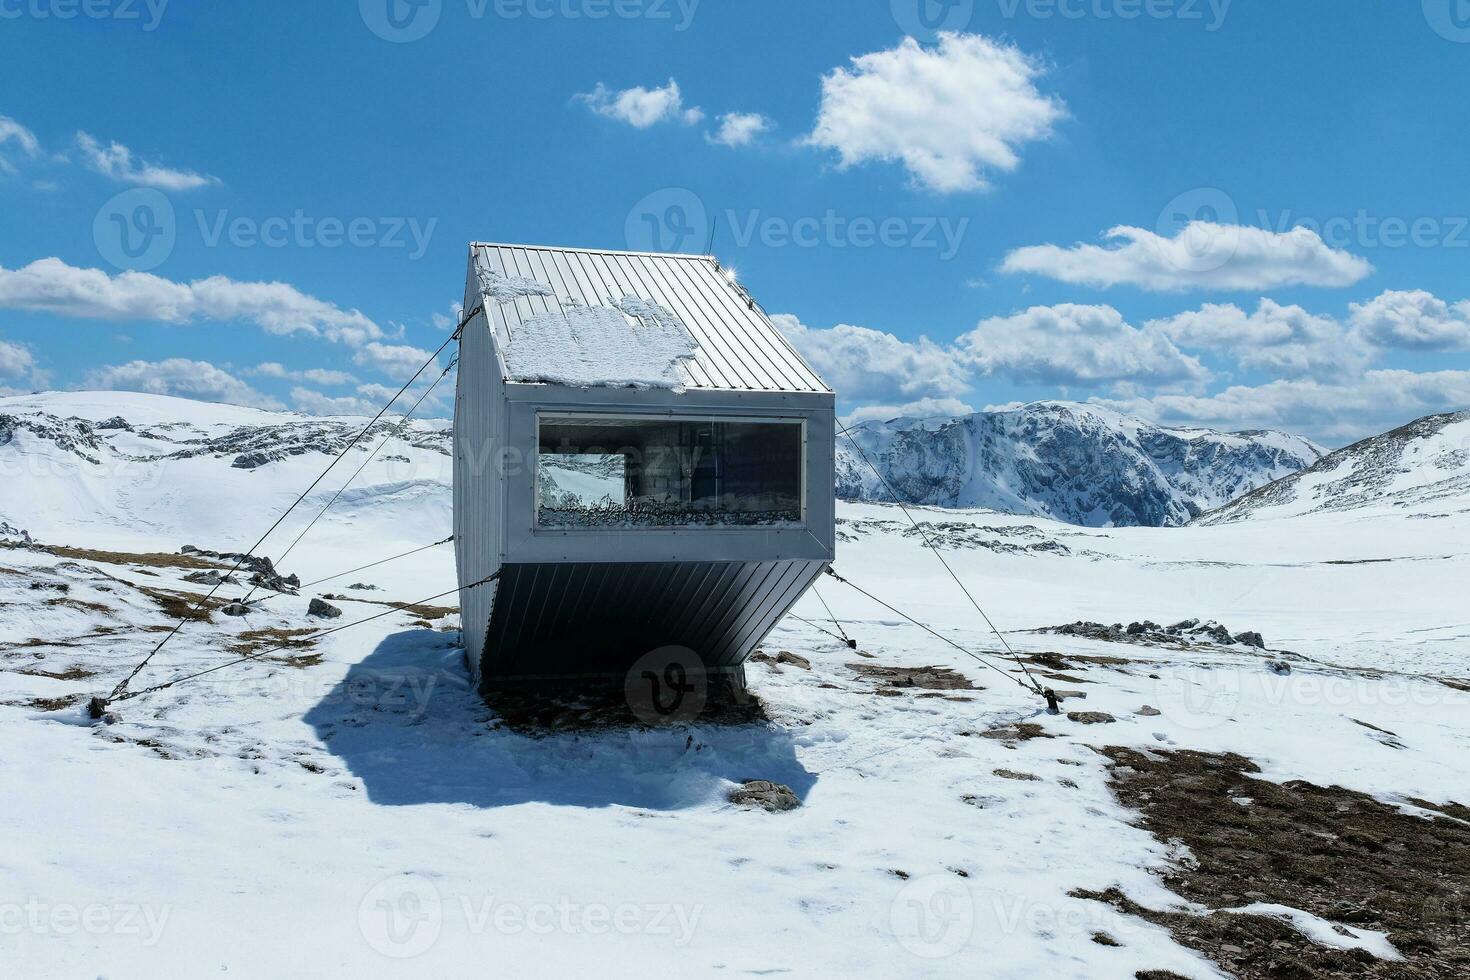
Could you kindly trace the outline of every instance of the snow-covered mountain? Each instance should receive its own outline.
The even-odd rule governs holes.
[[[904,501],[950,507],[976,506],[1090,526],[1178,526],[1241,495],[1307,467],[1322,457],[1325,450],[1302,438],[1277,431],[1222,432],[1196,428],[1165,428],[1097,406],[1060,402],[1036,402],[1012,410],[983,412],[955,418],[902,419],[853,425],[847,430]],[[844,438],[838,437],[837,493],[846,500],[891,500],[879,479]]]
[[[0,399],[0,521],[43,542],[172,551],[188,542],[203,547],[247,547],[261,530],[261,515],[282,512],[363,427],[361,418],[318,418],[131,392],[51,392]],[[283,535],[302,528],[360,465],[364,468],[312,535],[370,535],[389,542],[433,541],[449,534],[451,497],[448,422],[413,420],[399,432],[396,417],[379,422],[281,529]],[[399,510],[375,505],[386,503],[412,504]]]
[[[1428,416],[1328,454],[1307,469],[1260,488],[1198,519],[1198,524],[1215,525],[1255,518],[1280,518],[1323,512],[1371,509],[1414,511],[1425,516],[1429,510],[1462,513],[1470,509],[1470,410],[1457,413]]]

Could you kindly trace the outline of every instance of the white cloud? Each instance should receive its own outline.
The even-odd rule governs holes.
[[[17,378],[30,375],[36,368],[34,357],[28,348],[19,344],[4,341],[0,339],[0,377]]]
[[[1113,307],[1064,304],[1049,307],[1033,307],[1013,315],[986,319],[956,342],[969,361],[987,373],[1002,373],[1018,381],[1089,387],[1116,384],[1202,384],[1210,375],[1197,358],[1182,353],[1162,331],[1153,326],[1133,327]]]
[[[1350,323],[1366,340],[1384,347],[1437,351],[1470,350],[1470,301],[1461,301],[1452,305],[1425,291],[1395,291],[1389,290],[1364,304],[1350,304]]]
[[[719,117],[719,129],[706,137],[712,142],[731,147],[747,146],[760,135],[770,130],[773,126],[772,121],[760,113],[730,112]]]
[[[920,401],[947,398],[954,404],[960,404],[955,397],[970,389],[969,371],[953,351],[922,337],[916,342],[903,341],[888,333],[860,326],[840,325],[827,329],[809,328],[791,314],[776,314],[771,320],[849,406],[880,403],[890,406],[888,417],[902,413],[891,407]]]
[[[216,178],[188,171],[172,169],[134,159],[132,151],[124,145],[114,142],[105,146],[86,132],[77,132],[76,146],[83,163],[96,172],[125,183],[171,191],[186,191],[220,182]]]
[[[175,396],[275,410],[283,408],[280,402],[254,389],[250,385],[208,362],[176,358],[155,362],[139,360],[98,369],[88,374],[83,384],[89,388],[105,390],[125,390]]]
[[[1098,400],[1113,407],[1165,423],[1201,425],[1223,429],[1280,428],[1303,433],[1322,442],[1339,444],[1388,430],[1425,415],[1460,410],[1470,406],[1470,371],[1452,370],[1419,373],[1403,370],[1373,370],[1356,379],[1334,384],[1308,379],[1284,379],[1257,386],[1234,386],[1209,396],[1163,394],[1150,398],[1123,400]]]
[[[886,421],[897,418],[951,417],[974,413],[974,408],[968,403],[956,398],[926,398],[898,405],[867,405],[859,406],[843,417],[843,422],[848,425],[870,420]]]
[[[358,310],[343,310],[333,304],[312,297],[285,283],[239,282],[218,275],[189,283],[174,282],[148,273],[123,272],[113,276],[102,270],[73,267],[55,257],[38,260],[19,270],[0,269],[0,308],[20,309],[82,318],[186,323],[202,320],[251,322],[272,334],[285,335],[299,332],[354,346],[382,337],[382,330]]]
[[[987,189],[987,171],[1012,172],[1019,164],[1019,146],[1048,137],[1066,110],[1060,100],[1040,94],[1035,83],[1045,70],[1041,62],[1014,48],[977,35],[944,33],[935,48],[924,47],[907,37],[896,48],[854,57],[851,69],[838,67],[823,78],[819,115],[807,142],[839,152],[843,168],[870,161],[901,161],[919,185],[943,193]]]
[[[599,82],[591,92],[575,95],[575,100],[583,102],[598,114],[627,123],[635,128],[644,129],[665,121],[678,121],[691,125],[700,122],[704,117],[703,111],[697,107],[685,107],[680,89],[676,81],[671,78],[665,86],[652,89],[637,87],[616,91]]]
[[[278,362],[264,362],[247,372],[256,376],[295,381],[303,381],[326,386],[337,386],[356,382],[356,377],[343,371],[315,368],[302,371],[288,369]]]
[[[1338,377],[1364,369],[1373,353],[1359,338],[1345,330],[1334,318],[1311,314],[1299,306],[1284,306],[1263,297],[1254,313],[1248,313],[1233,304],[1206,304],[1198,310],[1182,313],[1146,324],[1162,331],[1178,344],[1188,348],[1204,348],[1228,353],[1242,368],[1263,370],[1290,376]]]
[[[361,348],[354,356],[354,362],[359,365],[375,369],[391,378],[402,381],[408,380],[433,356],[433,352],[406,345],[387,345],[373,341]]]
[[[29,129],[10,117],[0,115],[0,151],[5,150],[7,144],[14,144],[27,157],[36,157],[40,151],[40,146],[36,137]],[[16,168],[1,151],[0,154],[0,172],[12,174],[17,172]]]
[[[1104,234],[1109,246],[1081,243],[1066,247],[1049,244],[1019,248],[1006,255],[1001,267],[1004,272],[1036,274],[1074,284],[1107,288],[1118,285],[1130,285],[1155,292],[1194,289],[1256,290],[1298,285],[1340,287],[1354,284],[1373,272],[1368,261],[1327,245],[1316,232],[1299,226],[1284,234],[1253,227],[1193,221],[1170,239],[1142,228],[1118,226]]]
[[[381,407],[381,403],[375,404],[366,399],[351,395],[345,396],[329,396],[318,391],[300,387],[294,387],[290,395],[293,406],[298,410],[306,414],[320,416],[375,416]]]

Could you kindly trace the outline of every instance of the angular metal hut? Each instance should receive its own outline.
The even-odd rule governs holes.
[[[834,395],[741,287],[712,257],[476,243],[471,246],[464,309],[484,311],[465,325],[460,345],[454,440],[456,549],[468,662],[477,683],[574,675],[620,677],[646,653],[670,646],[692,649],[711,673],[741,676],[743,661],[834,557]],[[467,587],[499,571],[491,585]]]

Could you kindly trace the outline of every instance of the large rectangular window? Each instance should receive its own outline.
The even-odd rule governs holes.
[[[803,426],[801,422],[571,417],[541,417],[538,424],[537,491],[537,526],[564,528],[795,525],[802,521]]]

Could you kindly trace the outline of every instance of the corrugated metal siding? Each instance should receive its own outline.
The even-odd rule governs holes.
[[[549,297],[526,297],[489,306],[493,329],[500,338],[513,338],[524,319],[561,310],[564,299],[590,306],[607,306],[629,294],[663,305],[684,323],[700,347],[697,355],[683,366],[686,388],[829,393],[829,389],[760,309],[726,278],[711,257],[488,244],[472,245],[472,257],[500,275],[525,277],[547,285],[556,295]]]
[[[565,674],[623,674],[643,655],[663,646],[682,646],[697,652],[711,670],[736,668],[796,602],[826,564],[815,560],[758,562],[505,564],[485,641],[482,670],[485,677],[539,676]]]
[[[501,565],[504,530],[500,512],[504,505],[504,485],[495,456],[501,445],[500,427],[504,416],[503,388],[490,337],[482,318],[468,324],[460,342],[454,426],[454,531],[466,654],[472,675],[477,676],[485,644],[485,624],[489,623],[497,589],[496,583],[470,588],[465,587],[489,576]]]

